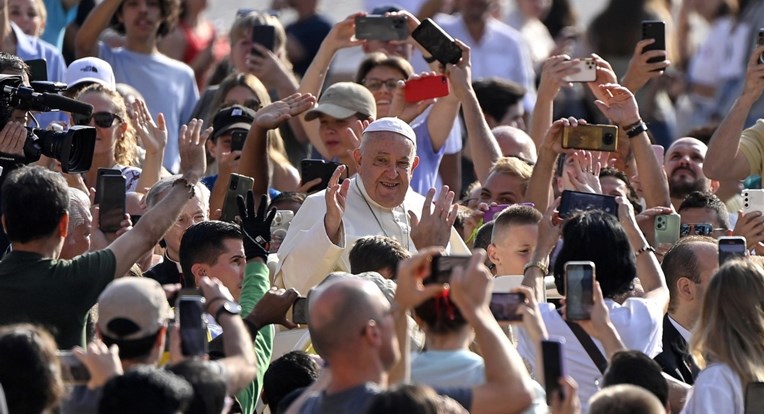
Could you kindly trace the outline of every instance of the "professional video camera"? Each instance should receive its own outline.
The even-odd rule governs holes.
[[[95,128],[87,126],[72,126],[67,131],[61,132],[27,127],[28,135],[24,145],[24,157],[13,156],[13,161],[28,163],[36,161],[43,155],[53,158],[59,161],[64,172],[71,172],[75,173],[88,171],[91,165],[96,138]],[[56,110],[60,110],[90,116],[93,110],[93,106],[51,92],[58,92],[67,86],[61,84],[46,82],[33,82],[33,88],[22,85],[22,76],[10,75],[0,75],[0,129],[2,129],[10,119],[14,110],[46,112]]]

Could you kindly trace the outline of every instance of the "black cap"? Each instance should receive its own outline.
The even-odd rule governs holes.
[[[239,105],[234,105],[220,110],[214,116],[212,124],[213,128],[212,139],[215,139],[221,135],[233,129],[249,130],[254,119],[255,113],[252,109]]]

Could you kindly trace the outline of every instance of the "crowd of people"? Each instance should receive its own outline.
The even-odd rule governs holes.
[[[228,33],[218,33],[203,11],[214,4],[195,0],[0,0],[0,123],[0,250],[0,413],[437,413],[762,413],[765,372],[765,198],[763,190],[763,0],[612,0],[585,26],[571,0],[513,0],[452,0],[364,1],[364,9],[334,24],[318,12],[319,0],[273,0],[273,11],[239,9]],[[21,93],[63,94],[47,102],[71,102],[62,111],[41,112]],[[364,51],[355,73],[342,73],[332,61],[351,47]],[[83,137],[70,152],[38,135],[92,137],[92,158]],[[454,39],[441,44],[421,35],[433,22]],[[378,17],[382,35],[356,36],[368,17]],[[72,168],[61,155],[87,159],[85,168]],[[296,21],[284,24],[278,10],[294,8]],[[440,88],[416,88],[435,78]],[[492,305],[500,297],[518,301]],[[446,48],[458,57],[443,60]]]

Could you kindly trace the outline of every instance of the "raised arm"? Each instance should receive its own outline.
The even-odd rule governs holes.
[[[539,88],[537,92],[537,98],[531,118],[531,122],[529,134],[534,142],[538,151],[540,151],[545,142],[544,138],[553,121],[553,103],[561,87],[571,87],[570,83],[562,80],[566,76],[576,73],[576,62],[571,60],[569,56],[565,55],[559,55],[548,58],[543,64]]]
[[[553,181],[552,180],[557,160],[560,154],[564,153],[561,144],[562,136],[564,128],[587,123],[584,121],[571,118],[563,118],[554,122],[546,131],[542,144],[539,148],[537,163],[534,166],[527,188],[524,200],[533,203],[537,210],[544,213],[550,205]]]
[[[175,182],[166,196],[156,205],[144,214],[134,228],[118,238],[107,247],[113,252],[116,260],[115,277],[124,275],[139,258],[154,247],[167,231],[176,221],[180,213],[188,201],[193,195],[193,188],[204,173],[206,165],[204,140],[200,139],[200,132],[203,122],[194,120],[189,125],[181,127],[180,141],[181,169],[183,173],[182,177]]]
[[[136,188],[138,193],[146,193],[161,177],[163,156],[167,141],[167,132],[164,115],[159,112],[156,122],[152,118],[144,101],[138,99],[131,104],[132,108],[131,115],[136,132],[142,143],[146,151],[146,155],[143,164],[140,178]]]
[[[79,29],[75,41],[76,58],[99,55],[98,48],[98,42],[100,34],[108,27],[112,17],[119,7],[123,0],[104,0],[96,5],[96,7],[92,10]]]
[[[763,52],[763,46],[758,46],[753,52],[748,61],[745,84],[742,93],[718,127],[709,142],[708,154],[713,154],[705,159],[703,169],[704,174],[711,179],[718,180],[741,180],[752,174],[757,173],[763,163],[761,159],[759,165],[752,165],[741,149],[741,137],[748,114],[752,106],[763,93],[763,64],[759,60]]]

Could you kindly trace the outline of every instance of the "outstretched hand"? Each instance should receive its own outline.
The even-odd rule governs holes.
[[[180,171],[189,182],[193,184],[197,183],[204,174],[206,167],[206,159],[205,144],[209,135],[212,133],[212,126],[202,131],[203,124],[203,120],[199,119],[192,119],[188,124],[182,126],[179,134],[180,166]]]
[[[454,192],[449,190],[449,186],[443,186],[437,199],[434,204],[435,189],[431,188],[428,192],[422,208],[421,214],[419,218],[412,211],[408,211],[411,227],[411,238],[417,248],[421,248],[431,246],[439,246],[444,247],[448,244],[452,228],[457,216],[458,204],[452,204],[455,196]]]
[[[602,113],[616,125],[623,127],[636,123],[640,120],[638,106],[633,94],[626,88],[620,85],[612,83],[599,85],[598,88],[602,93],[601,98],[595,101],[596,105]]]
[[[295,93],[285,98],[267,105],[256,112],[253,124],[264,129],[273,129],[277,128],[292,117],[296,116],[312,107],[316,101],[315,97],[309,93]]]
[[[266,262],[270,248],[271,234],[271,224],[276,214],[276,209],[272,208],[270,212],[266,215],[266,211],[268,200],[267,195],[262,195],[256,215],[255,209],[254,196],[253,190],[248,190],[247,195],[246,204],[244,198],[240,195],[237,196],[237,204],[239,212],[241,230],[244,236],[244,244],[245,256],[248,261],[252,259],[259,258]]]
[[[350,180],[345,180],[341,185],[338,181],[346,169],[346,165],[341,165],[335,171],[330,179],[328,186],[325,192],[326,212],[324,218],[324,223],[326,234],[331,241],[336,244],[340,244],[340,233],[339,235],[346,204],[346,199],[350,184]]]

